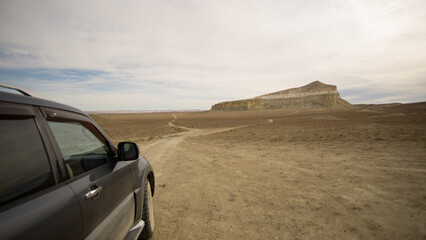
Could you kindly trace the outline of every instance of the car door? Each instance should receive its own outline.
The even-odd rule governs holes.
[[[75,193],[80,204],[84,220],[84,234],[87,239],[122,239],[131,227],[134,221],[135,211],[135,201],[133,191],[131,172],[125,161],[117,161],[117,157],[116,150],[109,141],[97,128],[88,117],[83,115],[55,109],[43,108],[51,134],[57,144],[55,148],[62,160],[62,168],[65,169],[68,180],[66,181],[68,185]]]
[[[62,177],[57,168],[55,155],[47,135],[42,126],[42,115],[38,108],[27,105],[7,103],[0,103],[0,225],[0,239],[4,240],[11,239],[81,239],[83,235],[83,221],[79,204],[73,191],[62,181]]]

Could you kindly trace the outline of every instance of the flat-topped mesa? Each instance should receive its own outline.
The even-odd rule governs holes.
[[[249,99],[225,102],[218,103],[212,106],[212,110],[234,111],[239,110],[277,109],[345,109],[350,108],[353,106],[345,100],[341,99],[336,86],[325,84],[319,81],[315,81],[307,85],[297,88],[293,88],[268,94]]]
[[[313,95],[330,94],[336,93],[338,94],[336,86],[332,85],[325,84],[319,81],[316,81],[301,87],[289,89],[272,93],[256,97],[254,98],[268,99],[285,98],[304,97]]]

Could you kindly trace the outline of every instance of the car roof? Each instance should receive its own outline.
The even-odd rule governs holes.
[[[84,112],[76,108],[49,100],[37,97],[31,95],[26,91],[18,88],[12,87],[6,85],[0,84],[0,102],[4,102],[24,104],[42,107],[46,107],[59,109],[73,112],[88,116]],[[5,89],[7,91],[1,91]]]

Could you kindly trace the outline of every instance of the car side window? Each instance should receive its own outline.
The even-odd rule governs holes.
[[[0,163],[0,204],[5,203],[44,189],[55,184],[54,178],[44,145],[36,124],[34,118],[27,118],[25,119],[0,119],[0,150],[1,154]]]
[[[71,177],[73,177],[108,163],[112,162],[112,155],[108,147],[97,135],[100,135],[94,133],[95,129],[91,129],[79,122],[75,121],[66,122],[58,121],[47,121],[50,127],[61,151],[65,165]]]

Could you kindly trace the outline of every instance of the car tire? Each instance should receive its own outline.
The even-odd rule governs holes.
[[[142,219],[145,223],[145,225],[143,229],[139,238],[140,240],[144,240],[148,239],[153,236],[155,224],[154,221],[154,213],[152,195],[152,191],[151,186],[149,180],[146,180],[146,184],[145,188],[144,197],[143,208]]]

